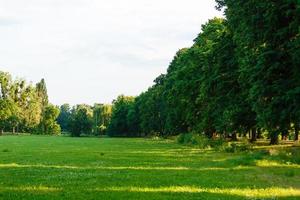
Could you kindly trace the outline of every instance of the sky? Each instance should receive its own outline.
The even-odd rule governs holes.
[[[138,95],[152,85],[155,78],[166,71],[175,54],[179,49],[191,46],[195,37],[199,34],[202,25],[215,16],[222,16],[222,13],[215,10],[215,0],[70,0],[0,0],[0,70],[11,73],[15,77],[24,78],[28,81],[37,82],[44,77],[46,81],[50,102],[57,105],[68,103],[73,105],[83,103],[91,104],[98,103],[109,103],[119,95],[122,94],[134,96]]]

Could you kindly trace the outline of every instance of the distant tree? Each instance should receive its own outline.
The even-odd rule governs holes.
[[[111,105],[99,104],[95,104],[93,107],[93,131],[95,135],[104,135],[106,131],[110,121],[112,109]]]
[[[47,106],[49,102],[48,97],[46,84],[44,79],[40,79],[42,80],[40,82],[36,84],[36,88],[37,94],[40,99],[41,103],[42,106],[45,107]]]
[[[64,105],[60,106],[60,113],[57,119],[57,122],[60,126],[63,132],[64,131],[70,131],[70,127],[71,113],[71,108],[69,104],[62,104]]]
[[[137,107],[135,103],[129,105],[127,116],[126,115],[127,120],[127,124],[129,131],[128,130],[129,136],[140,136],[139,121],[139,119]]]
[[[43,119],[45,116],[46,107],[47,107],[49,102],[48,99],[47,89],[46,84],[44,79],[43,79],[38,83],[36,85],[36,91],[39,103],[40,103],[41,111],[41,117],[39,126],[40,131],[44,134],[46,131],[46,125],[42,123],[46,121]]]
[[[8,99],[9,97],[11,85],[12,79],[10,74],[9,73],[0,71],[0,95],[1,99]]]
[[[108,104],[104,104],[102,108],[101,121],[102,128],[104,128],[105,133],[106,131],[108,126],[111,120],[112,112],[112,105]]]
[[[124,136],[131,136],[130,132],[131,128],[129,127],[128,120],[127,118],[132,105],[134,104],[134,97],[129,97],[122,95],[120,95],[117,99],[113,101],[113,104],[111,121],[108,127],[108,135],[111,136],[119,136],[117,137]]]
[[[21,122],[21,119],[19,113],[20,112],[18,107],[16,103],[14,102],[12,102],[10,106],[11,112],[11,114],[7,120],[7,128],[11,130],[14,135],[15,133],[17,128]]]
[[[43,79],[38,83],[34,86],[31,84],[27,84],[25,80],[21,79],[17,79],[13,80],[10,74],[5,72],[0,72],[0,103],[2,108],[0,112],[1,117],[0,121],[2,132],[5,130],[14,132],[19,131],[42,134],[49,134],[49,125],[44,123],[49,123],[49,116],[45,116],[46,114],[46,109],[48,105],[48,98],[45,80]],[[59,130],[53,123],[50,128],[51,129]]]
[[[5,128],[9,127],[11,121],[14,116],[15,112],[14,112],[16,104],[15,106],[15,104],[12,100],[10,96],[11,92],[12,83],[12,79],[9,73],[3,72],[0,71],[0,135],[2,135],[5,129]]]
[[[0,135],[2,135],[4,131],[5,127],[7,127],[9,118],[12,117],[12,102],[6,99],[0,99]]]
[[[90,106],[86,105],[78,105],[74,107],[73,108],[71,112],[71,121],[70,125],[71,135],[75,137],[80,137],[82,133],[83,134],[91,134],[93,125],[92,116],[93,112]]]
[[[42,107],[35,89],[36,88],[31,85],[26,86],[26,87],[21,95],[21,110],[23,117],[23,131],[26,132],[37,133],[37,129],[39,129],[40,130],[38,134],[43,134],[45,129],[41,129],[42,115]]]
[[[51,105],[47,105],[49,106],[46,106],[42,123],[43,123],[44,127],[43,126],[44,130],[43,134],[52,135],[57,135],[61,133],[61,129],[59,125],[56,121],[60,111],[58,107]]]

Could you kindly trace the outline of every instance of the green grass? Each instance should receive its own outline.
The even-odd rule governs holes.
[[[233,199],[300,199],[300,164],[285,160],[285,157],[276,157],[279,153],[273,156],[273,151],[262,147],[254,152],[236,153],[215,152],[211,150],[201,150],[179,145],[170,140],[132,139],[86,138],[53,137],[41,136],[1,136],[0,141],[0,199],[125,199],[139,199],[143,200],[152,199]],[[291,155],[287,151],[287,156]]]

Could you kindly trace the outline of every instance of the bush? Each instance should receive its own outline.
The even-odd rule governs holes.
[[[205,135],[193,133],[188,133],[184,134],[180,134],[177,138],[177,142],[180,144],[197,146],[198,147],[201,149],[212,148],[221,148],[224,144],[224,140],[220,139],[218,139],[212,140],[206,137]]]
[[[245,152],[249,151],[253,149],[252,145],[248,143],[242,143],[240,144],[236,143],[232,143],[228,146],[230,147],[225,148],[225,151],[229,153],[241,152]]]
[[[273,160],[286,163],[296,164],[300,164],[300,152],[299,148],[291,148],[291,149],[280,151],[275,155],[271,155],[272,160]]]
[[[220,150],[224,150],[227,146],[228,143],[223,139],[221,138],[217,138],[219,139],[210,140],[210,146],[213,148]]]
[[[52,125],[51,128],[51,129],[49,133],[52,135],[57,135],[61,134],[61,127],[57,124],[56,123]]]
[[[185,139],[184,139],[186,136],[186,134],[180,134],[177,138],[177,142],[180,144],[184,144]]]

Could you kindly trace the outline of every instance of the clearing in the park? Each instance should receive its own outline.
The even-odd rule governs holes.
[[[80,138],[41,136],[2,136],[0,140],[0,199],[82,199],[139,199],[143,200],[152,199],[225,199],[285,199],[300,199],[300,165],[273,160],[271,154],[276,154],[277,149],[290,148],[281,146],[265,147],[246,153],[228,153],[209,150],[201,150],[176,144],[176,142],[169,140],[138,139],[90,138]]]

